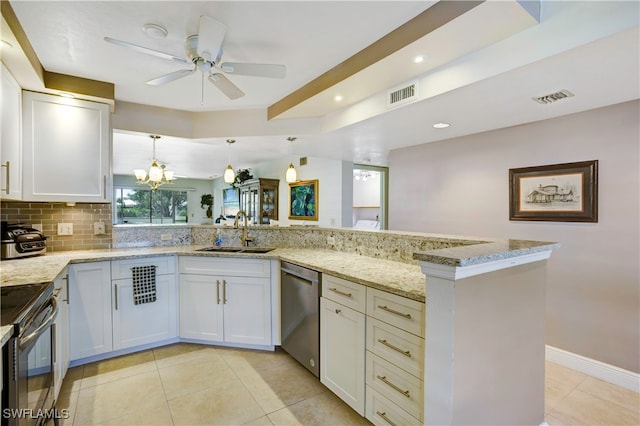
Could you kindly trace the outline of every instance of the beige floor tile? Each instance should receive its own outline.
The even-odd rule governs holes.
[[[120,365],[119,368],[107,369],[102,370],[98,367],[93,372],[94,374],[88,376],[85,372],[85,376],[81,382],[81,389],[85,389],[91,387],[119,380],[124,378],[133,377],[137,375],[155,371],[157,371],[157,367],[155,361],[147,362],[141,361],[138,365],[133,364],[129,365],[127,364]],[[104,371],[99,373],[98,371]]]
[[[550,414],[546,414],[545,417],[545,422],[550,426],[569,426],[569,423],[564,422],[559,419],[556,417]]]
[[[247,390],[238,379],[232,382],[222,383],[199,392],[189,394],[169,401],[169,405],[175,425],[241,425],[262,418],[265,414]]]
[[[240,377],[242,381],[247,388],[266,413],[271,413],[282,408],[326,391],[326,388],[320,383],[318,379],[300,365],[296,363],[272,368],[259,372],[255,371],[251,374],[247,371]]]
[[[315,425],[370,425],[369,421],[359,415],[333,394],[327,391],[320,394],[267,415],[274,425],[306,425],[310,426]]]
[[[60,420],[59,425],[72,425],[78,400],[79,391],[67,392],[63,392],[61,391],[57,398],[55,407],[60,413],[62,418]]]
[[[146,363],[155,361],[152,350],[148,350],[120,356],[104,360],[91,363],[84,366],[84,373],[83,378],[86,378],[124,369]]]
[[[158,372],[154,371],[96,386],[80,390],[73,424],[80,425],[90,425],[105,422],[140,410],[149,406],[153,406],[165,401],[166,398]]]
[[[578,387],[577,389],[613,403],[620,406],[636,412],[640,412],[640,394],[636,393],[632,391],[612,384],[593,377],[587,377]]]
[[[60,391],[62,393],[76,392],[80,390],[84,372],[84,366],[75,366],[68,369],[63,381]]]
[[[269,420],[268,416],[264,416],[254,420],[247,423],[245,423],[245,425],[250,426],[273,426],[273,423]]]
[[[148,425],[169,426],[173,426],[173,420],[168,405],[167,401],[163,401],[155,405],[141,408],[141,409],[124,415],[100,424],[98,425],[121,426],[143,426]]]
[[[154,349],[154,354],[158,368],[163,368],[180,364],[193,362],[198,360],[211,359],[219,359],[218,351],[216,347],[212,346],[180,343],[181,344],[172,345],[168,347]]]
[[[203,390],[207,388],[239,379],[219,355],[202,358],[197,358],[189,362],[184,362],[159,369],[161,380],[168,400],[187,394]]]
[[[273,351],[267,351],[243,349],[224,349],[220,348],[219,353],[227,363],[239,376],[256,371],[261,372],[269,369],[286,365],[293,365],[297,363],[294,359],[281,349]]]
[[[630,425],[637,426],[640,422],[639,413],[621,407],[608,401],[601,399],[580,390],[574,390],[555,407],[549,414],[563,423],[569,425],[588,425],[592,426],[601,425],[605,426],[622,425]]]
[[[545,381],[545,411],[548,412],[553,408],[575,388],[572,384],[554,379],[555,378],[547,378]]]

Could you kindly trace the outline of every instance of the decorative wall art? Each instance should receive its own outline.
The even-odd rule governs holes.
[[[509,173],[510,191],[509,195],[510,201],[510,220],[577,222],[598,222],[597,210],[598,204],[598,160],[589,161],[510,169]]]
[[[289,219],[306,220],[318,221],[318,180],[310,180],[308,181],[301,181],[289,184],[290,188],[289,207]]]

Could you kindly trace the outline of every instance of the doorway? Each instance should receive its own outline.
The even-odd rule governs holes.
[[[373,229],[380,230],[387,229],[388,225],[388,167],[354,164],[353,169],[353,202],[352,215],[353,219],[352,226],[356,229]]]

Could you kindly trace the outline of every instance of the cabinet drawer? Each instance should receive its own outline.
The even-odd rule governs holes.
[[[329,299],[360,312],[364,313],[366,306],[366,287],[360,284],[354,283],[340,278],[325,274],[323,274],[322,281],[322,296]]]
[[[111,280],[131,278],[132,274],[131,268],[134,267],[156,265],[156,275],[174,274],[176,270],[176,260],[175,256],[163,256],[159,257],[136,258],[120,260],[115,260],[111,262]]]
[[[366,418],[375,425],[380,426],[395,426],[414,425],[416,426],[424,424],[422,422],[401,409],[394,403],[379,393],[369,386],[366,386]]]
[[[384,396],[414,417],[423,420],[423,381],[402,370],[381,358],[368,351],[366,353],[366,384]]]
[[[367,349],[373,353],[390,362],[420,379],[423,379],[424,349],[424,339],[412,334],[399,329],[376,319],[369,317],[367,320],[367,331],[366,335]]]
[[[270,277],[270,260],[250,258],[237,258],[185,256],[179,257],[179,272],[182,273],[206,275],[231,276],[260,277]]]
[[[367,292],[367,315],[371,316],[382,321],[424,338],[425,320],[425,304],[420,302],[375,289],[369,288]]]

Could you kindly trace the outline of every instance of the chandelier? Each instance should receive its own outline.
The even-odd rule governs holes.
[[[166,170],[166,166],[163,164],[159,166],[156,158],[155,143],[161,136],[155,135],[148,136],[153,139],[153,153],[151,165],[149,171],[142,169],[135,169],[134,171],[138,184],[148,184],[153,192],[160,186],[167,183],[171,183],[174,179],[174,172]]]

